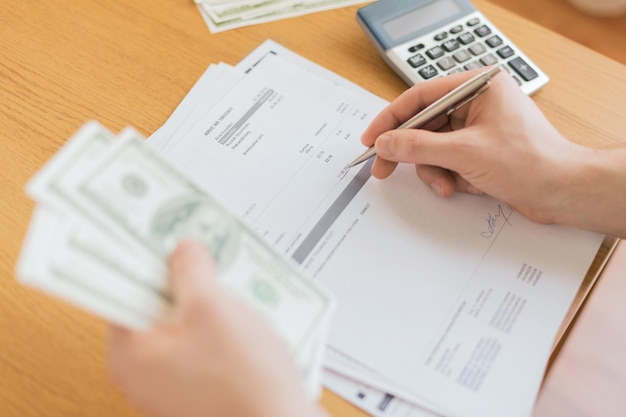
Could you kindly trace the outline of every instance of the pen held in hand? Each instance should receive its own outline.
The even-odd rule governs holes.
[[[477,97],[489,88],[490,80],[501,71],[500,66],[494,66],[480,73],[457,87],[425,108],[410,119],[397,128],[402,129],[419,128],[443,114],[448,115]],[[352,167],[365,161],[376,155],[375,146],[371,146],[363,153],[350,163],[348,167]]]

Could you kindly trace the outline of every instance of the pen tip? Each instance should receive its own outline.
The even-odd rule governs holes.
[[[341,181],[345,176],[346,176],[349,171],[351,167],[350,163],[341,170],[337,176]]]

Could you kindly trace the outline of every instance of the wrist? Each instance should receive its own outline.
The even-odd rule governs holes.
[[[609,150],[591,149],[577,146],[565,163],[565,169],[558,174],[562,177],[557,195],[560,202],[554,213],[554,222],[611,235],[626,236],[626,219],[624,215],[626,208],[626,199],[623,195],[626,188],[626,149],[616,150]]]

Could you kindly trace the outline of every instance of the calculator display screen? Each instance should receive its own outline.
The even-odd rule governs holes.
[[[383,28],[391,38],[392,40],[396,40],[422,29],[448,17],[452,16],[458,13],[462,10],[455,0],[436,0],[424,6],[403,14],[396,18],[387,21],[382,24]]]

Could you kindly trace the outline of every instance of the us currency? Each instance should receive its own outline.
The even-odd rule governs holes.
[[[161,298],[137,285],[126,277],[107,269],[104,264],[99,264],[98,260],[91,261],[88,256],[80,256],[81,252],[70,242],[73,230],[71,223],[59,213],[44,207],[36,207],[34,211],[17,267],[17,274],[23,283],[36,287],[110,321],[126,327],[138,329],[145,328],[157,321],[163,315],[156,313],[170,307]]]
[[[211,32],[215,33],[245,26],[264,23],[332,9],[363,3],[365,0],[266,0],[238,1],[230,3],[219,2],[215,4],[213,0],[196,0],[197,5],[200,12]]]
[[[128,129],[118,138],[95,122],[85,126],[28,184],[26,192],[38,202],[17,269],[18,275],[25,282],[43,289],[105,318],[129,327],[144,327],[156,321],[166,319],[172,302],[167,279],[166,258],[180,240],[191,237],[203,241],[217,260],[219,279],[223,285],[251,305],[265,317],[293,351],[310,391],[319,391],[319,372],[313,372],[320,364],[316,354],[320,349],[334,302],[327,292],[304,277],[295,266],[274,251],[246,225],[206,192],[200,189],[148,147],[134,130]]]

